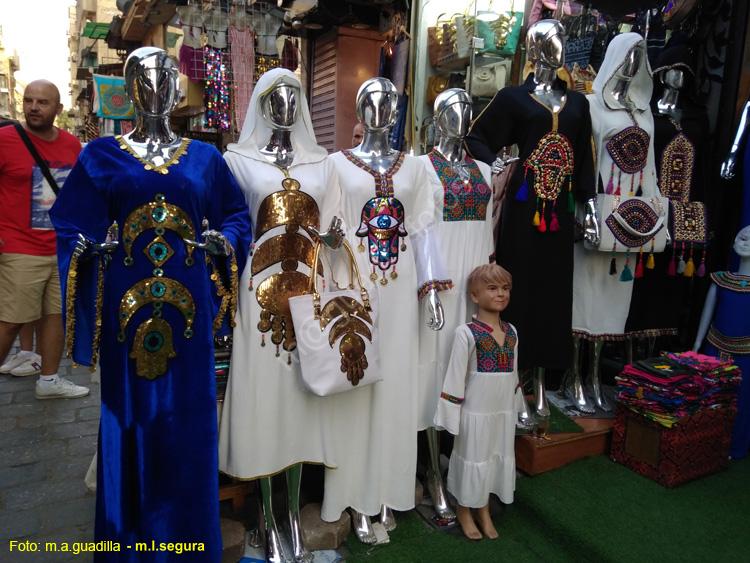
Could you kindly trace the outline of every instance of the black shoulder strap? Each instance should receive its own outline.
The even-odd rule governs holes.
[[[59,188],[46,162],[41,157],[36,148],[21,124],[17,122],[5,122],[0,126],[13,125],[24,144],[41,171],[56,196],[59,195]]]

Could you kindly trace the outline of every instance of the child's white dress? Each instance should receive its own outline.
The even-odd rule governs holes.
[[[513,502],[516,475],[514,448],[515,425],[521,394],[517,370],[517,352],[518,340],[516,330],[510,323],[502,322],[502,327],[506,335],[504,345],[500,346],[493,336],[491,327],[475,319],[471,323],[460,325],[456,330],[453,347],[435,419],[436,427],[445,429],[456,437],[449,465],[447,488],[463,507],[480,508],[487,504],[490,492],[496,494],[502,502],[508,504]]]

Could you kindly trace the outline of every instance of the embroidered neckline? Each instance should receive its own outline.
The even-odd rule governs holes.
[[[114,137],[118,143],[120,148],[129,154],[144,165],[145,170],[152,171],[163,174],[168,174],[168,168],[178,163],[180,158],[185,154],[192,139],[188,138],[183,138],[180,144],[175,151],[170,159],[161,165],[155,165],[151,162],[142,158],[128,143],[123,136],[119,135]]]
[[[566,106],[568,99],[568,94],[567,92],[563,94],[564,98],[563,99],[559,110],[555,111],[533,96],[533,91],[529,91],[528,93],[531,99],[542,107],[549,112],[552,116],[553,123],[551,131],[555,133],[558,129],[558,122],[559,114],[563,111]]]
[[[734,273],[727,271],[713,272],[710,277],[715,284],[720,287],[744,293],[750,292],[750,276],[741,274]]]
[[[482,221],[486,219],[487,209],[491,196],[491,189],[485,180],[475,160],[467,155],[464,161],[457,167],[437,150],[433,149],[427,155],[443,189],[443,221]],[[462,176],[461,172],[467,176]]]
[[[371,175],[375,180],[376,195],[379,197],[388,197],[393,195],[393,177],[399,170],[403,162],[405,154],[404,152],[397,151],[397,155],[394,161],[391,165],[385,172],[381,173],[371,167],[349,150],[343,150],[342,153],[353,164]]]

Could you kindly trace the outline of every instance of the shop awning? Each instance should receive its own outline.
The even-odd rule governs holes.
[[[96,40],[101,39],[105,39],[109,31],[110,23],[94,22],[87,22],[80,36],[92,38]]]

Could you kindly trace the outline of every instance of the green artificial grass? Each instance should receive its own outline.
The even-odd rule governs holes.
[[[364,546],[351,534],[346,543],[349,562],[470,562],[510,561],[514,563],[546,561],[639,562],[736,562],[750,560],[750,459],[732,463],[729,470],[668,490],[601,455],[580,461],[554,471],[534,477],[522,477],[517,480],[516,498],[513,505],[498,508],[494,519],[501,538],[474,542],[464,539],[458,528],[448,533],[431,529],[416,512],[397,513],[398,528],[390,535],[390,543],[382,546]]]

